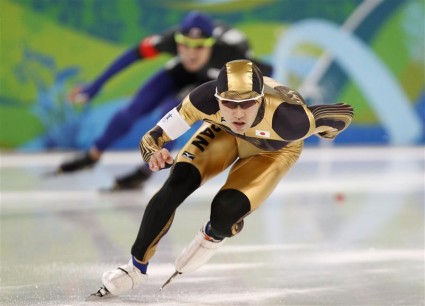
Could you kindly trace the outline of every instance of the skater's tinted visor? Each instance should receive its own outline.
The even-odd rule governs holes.
[[[190,48],[200,48],[209,47],[213,46],[215,42],[215,38],[211,37],[205,38],[193,38],[186,36],[181,33],[177,32],[174,37],[177,44],[180,44]]]
[[[258,96],[246,98],[247,99],[237,99],[225,98],[219,95],[216,87],[214,97],[224,106],[231,109],[234,109],[239,106],[243,109],[246,109],[251,107],[255,105],[255,103],[260,103],[261,99],[265,96],[263,90]]]
[[[264,96],[262,94],[256,97],[247,99],[229,99],[221,97],[216,91],[215,97],[222,105],[230,109],[235,109],[239,106],[243,109],[247,109],[253,106],[257,103],[260,103],[260,99]]]
[[[231,109],[236,109],[238,106],[242,108],[243,109],[247,109],[253,106],[257,103],[259,103],[259,101],[257,100],[249,100],[241,102],[237,102],[226,100],[220,100],[220,101],[224,107]]]

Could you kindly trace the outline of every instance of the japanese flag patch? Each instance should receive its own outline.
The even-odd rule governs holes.
[[[255,132],[256,136],[268,138],[270,138],[270,132],[268,131],[256,130]]]

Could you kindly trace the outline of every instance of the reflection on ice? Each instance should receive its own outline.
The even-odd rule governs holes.
[[[215,193],[222,182],[222,176],[212,180],[182,205],[169,232],[159,244],[157,253],[149,267],[149,282],[141,289],[109,301],[108,305],[309,305],[424,305],[424,148],[408,149],[358,148],[328,149],[307,149],[294,169],[282,181],[276,191],[258,211],[247,218],[244,229],[239,235],[229,240],[210,262],[194,273],[180,275],[160,293],[159,288],[174,271],[174,260],[209,215],[209,197]],[[1,267],[0,305],[91,305],[84,299],[98,288],[102,273],[126,262],[147,201],[166,177],[166,172],[157,174],[144,190],[119,194],[102,194],[97,191],[101,184],[105,184],[132,161],[125,153],[112,154],[95,170],[68,177],[58,177],[52,180],[39,177],[59,155],[29,159],[24,156],[2,156],[0,193],[1,203]]]

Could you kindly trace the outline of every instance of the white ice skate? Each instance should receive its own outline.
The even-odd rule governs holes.
[[[132,259],[130,259],[129,263],[118,268],[114,270],[105,272],[102,277],[102,281],[103,285],[97,292],[90,295],[86,300],[93,300],[101,298],[106,298],[119,295],[129,291],[138,287],[144,282],[147,281],[147,275],[140,272],[140,270],[135,267],[132,262]]]
[[[205,229],[208,224],[208,222],[197,234],[193,240],[189,244],[175,261],[175,267],[176,271],[163,285],[160,289],[162,290],[165,286],[171,282],[177,275],[184,273],[192,272],[196,270],[204,264],[213,256],[220,246],[222,246],[226,238],[222,240],[216,240],[206,234]]]

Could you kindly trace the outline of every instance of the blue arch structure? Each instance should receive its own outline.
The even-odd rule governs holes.
[[[401,1],[394,1],[376,0],[372,1],[366,0],[359,4],[355,11],[350,15],[342,26],[342,28],[348,27],[347,30],[351,32],[365,43],[368,44],[373,40],[385,22],[399,10],[402,5],[410,5],[411,0]],[[326,87],[326,92],[321,93],[325,100],[329,100],[334,97],[343,89],[345,84],[349,81],[347,75],[335,62],[331,62],[328,68],[324,72],[318,84],[322,87]]]
[[[399,145],[407,145],[417,143],[423,137],[422,124],[420,119],[414,110],[405,94],[392,74],[376,55],[357,37],[341,29],[336,25],[323,20],[311,19],[297,23],[281,36],[278,42],[274,57],[275,69],[275,78],[284,84],[289,84],[288,76],[290,71],[290,63],[294,49],[302,43],[312,43],[318,45],[332,55],[333,57],[353,81],[358,85],[388,133],[390,144]]]

